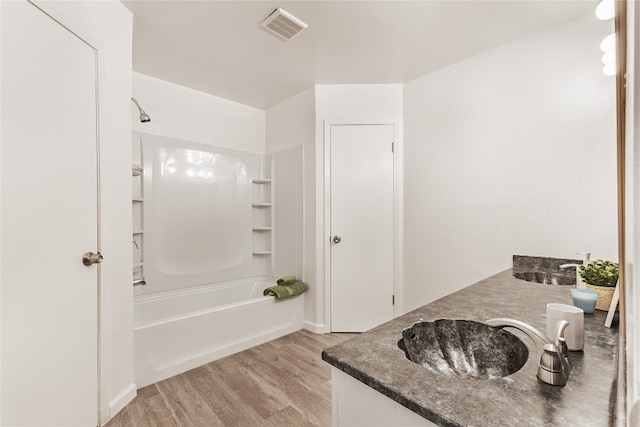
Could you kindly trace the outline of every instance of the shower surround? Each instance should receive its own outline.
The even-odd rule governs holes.
[[[275,277],[287,274],[302,276],[302,147],[295,147],[268,155],[253,153],[147,134],[140,134],[134,140],[134,162],[139,161],[142,171],[137,189],[134,179],[134,280],[144,279],[145,286],[136,286],[134,342],[136,385],[140,387],[302,328],[304,320],[304,296],[279,303],[262,295],[262,290],[275,283]]]

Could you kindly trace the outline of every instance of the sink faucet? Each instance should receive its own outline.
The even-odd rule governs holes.
[[[564,270],[564,269],[573,267],[577,269],[580,265],[581,264],[573,263],[567,263],[559,266],[560,269]],[[591,253],[587,252],[578,252],[575,254],[579,254],[584,256],[584,264],[588,263],[590,261]]]
[[[579,267],[580,264],[571,263],[567,263],[559,266],[559,268],[563,270],[569,268],[575,268]]]
[[[529,324],[514,319],[506,318],[494,318],[484,322],[489,326],[497,328],[508,327],[513,327],[522,331],[534,341],[538,340],[543,343],[543,352],[541,356],[537,374],[537,378],[543,382],[552,385],[565,386],[571,371],[571,367],[568,356],[568,348],[565,341],[564,332],[569,323],[565,319],[557,322],[555,338],[553,342],[544,334]]]
[[[581,277],[579,268],[578,267],[582,264],[571,263],[567,263],[559,266],[560,270],[564,270],[568,268],[575,268],[576,274],[576,287],[579,288],[586,288],[586,287]],[[587,260],[588,260],[589,253],[588,255],[587,253]]]

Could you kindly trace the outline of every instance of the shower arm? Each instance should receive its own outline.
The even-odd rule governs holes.
[[[136,105],[139,111],[143,111],[138,102],[135,98],[131,97],[131,99]]]

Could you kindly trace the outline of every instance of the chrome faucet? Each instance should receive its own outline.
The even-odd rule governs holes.
[[[560,269],[564,270],[564,269],[573,267],[577,269],[581,264],[573,263],[567,263],[559,266]],[[575,254],[579,254],[584,256],[584,262],[585,264],[589,262],[590,261],[591,253],[587,252],[578,252]]]
[[[569,323],[565,320],[558,321],[556,328],[555,338],[553,342],[544,334],[529,324],[514,319],[506,318],[494,318],[484,322],[489,326],[497,328],[508,327],[513,327],[522,331],[534,341],[538,340],[543,343],[543,352],[541,356],[537,374],[537,378],[541,381],[548,384],[562,386],[566,385],[571,370],[571,366],[568,356],[568,348],[565,341],[564,332]]]
[[[567,263],[559,266],[560,270],[564,270],[568,268],[575,268],[576,276],[576,287],[579,288],[585,288],[585,286],[582,277],[581,277],[579,268],[581,264],[573,263]],[[589,258],[589,254],[587,254],[587,261]]]
[[[563,270],[569,268],[575,268],[579,267],[580,264],[570,263],[566,263],[568,264],[563,264],[558,267]]]

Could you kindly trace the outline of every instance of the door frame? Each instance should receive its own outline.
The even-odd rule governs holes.
[[[318,270],[324,272],[324,333],[330,333],[332,329],[331,321],[331,202],[331,129],[333,125],[352,126],[375,125],[393,125],[394,146],[393,167],[393,284],[394,299],[393,314],[394,318],[404,313],[403,306],[403,283],[402,276],[403,254],[403,227],[402,223],[403,213],[403,172],[402,168],[403,162],[403,148],[400,125],[400,120],[396,118],[374,118],[370,119],[324,119],[324,199],[324,218],[322,238],[323,258],[322,265],[318,265]]]

